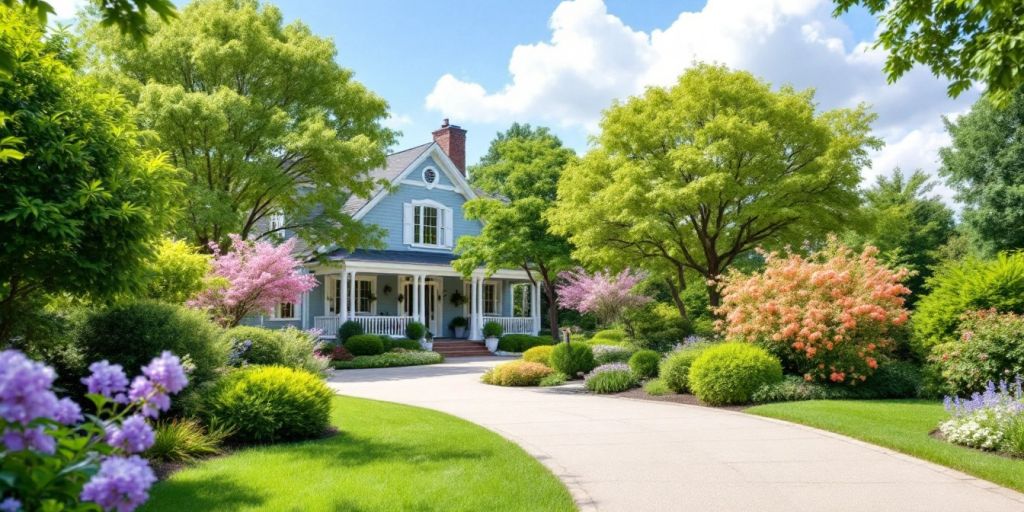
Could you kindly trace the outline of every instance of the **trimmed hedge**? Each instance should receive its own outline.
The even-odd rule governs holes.
[[[524,334],[506,334],[499,339],[498,350],[507,352],[520,353],[524,352],[536,346],[553,345],[556,343],[551,337],[535,336]]]
[[[502,386],[537,386],[545,378],[555,373],[552,369],[542,364],[524,361],[513,361],[501,364],[487,371],[482,377],[483,383]]]
[[[425,325],[419,322],[412,321],[407,324],[405,333],[407,338],[413,340],[417,341],[424,338],[427,332]]]
[[[558,343],[553,349],[550,360],[552,368],[566,375],[570,378],[576,378],[593,370],[596,365],[591,347],[585,344],[579,343]]]
[[[354,356],[362,356],[377,355],[383,353],[385,350],[384,342],[379,335],[370,334],[352,335],[344,344],[345,348]]]
[[[690,391],[688,380],[690,368],[694,360],[705,350],[712,345],[701,343],[684,347],[670,354],[660,363],[659,374],[667,387],[677,393],[685,393]]]
[[[402,352],[387,352],[379,355],[359,356],[347,361],[334,361],[332,364],[334,368],[339,370],[350,369],[379,368],[409,366],[424,365],[441,363],[445,360],[441,354],[430,351],[404,351]]]
[[[783,376],[781,362],[775,357],[762,348],[746,343],[734,342],[716,345],[704,350],[693,362],[690,368],[688,379],[688,385],[697,397],[708,404],[717,405],[746,403],[750,402],[753,394],[762,386],[781,381]]]
[[[352,336],[365,334],[362,326],[359,322],[352,320],[348,320],[340,325],[337,334],[337,342],[342,344]]]
[[[658,377],[658,371],[661,360],[661,354],[655,351],[645,349],[635,352],[629,359],[628,363],[636,378],[641,379],[648,379]]]
[[[389,336],[381,336],[381,338],[385,351],[391,351],[397,349],[401,349],[411,351],[418,351],[422,350],[418,340],[414,340],[406,338],[393,338]]]
[[[231,349],[232,360],[228,362],[234,366],[238,366],[244,363],[264,365],[281,364],[284,358],[284,352],[281,338],[276,332],[269,329],[250,326],[239,326],[226,330],[223,334],[224,341]]]
[[[546,366],[550,366],[550,360],[551,354],[555,347],[548,345],[542,345],[533,347],[523,352],[523,360],[529,362],[534,362],[543,364]]]

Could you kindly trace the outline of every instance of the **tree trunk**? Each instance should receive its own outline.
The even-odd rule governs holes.
[[[672,279],[666,277],[665,281],[669,288],[672,299],[680,314],[683,319],[687,319],[687,313],[685,305],[681,298],[681,289],[685,289],[685,280],[682,284],[682,287],[678,286]]]

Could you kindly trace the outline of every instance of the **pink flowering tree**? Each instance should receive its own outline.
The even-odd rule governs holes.
[[[559,276],[561,282],[557,285],[558,303],[561,307],[595,315],[600,322],[605,325],[611,324],[620,318],[623,312],[630,308],[644,305],[652,299],[639,293],[635,289],[644,276],[629,269],[613,274],[609,272],[597,272],[590,275],[580,267],[574,270],[562,272]]]
[[[210,245],[215,254],[210,271],[211,281],[216,283],[187,304],[192,307],[208,310],[216,321],[226,327],[236,326],[248,314],[269,312],[278,304],[284,302],[297,302],[303,293],[312,289],[317,285],[314,275],[300,273],[301,262],[291,255],[296,241],[292,238],[277,246],[269,242],[254,242],[243,240],[238,235],[231,235],[232,249],[222,253],[215,243]]]
[[[902,284],[907,275],[907,270],[891,270],[876,259],[877,249],[869,247],[859,254],[831,239],[826,248],[805,258],[797,254],[763,253],[767,263],[763,272],[750,275],[732,272],[722,280],[723,299],[717,313],[723,317],[717,326],[726,336],[760,344],[780,357],[789,367],[803,374],[804,379],[852,384],[866,380],[877,368],[879,360],[892,350],[896,332],[908,319],[908,311],[904,308],[905,296],[911,291]]]

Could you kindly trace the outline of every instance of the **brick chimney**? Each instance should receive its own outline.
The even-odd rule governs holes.
[[[448,156],[463,175],[466,176],[466,159],[465,154],[466,130],[462,129],[458,126],[449,124],[449,119],[445,118],[440,129],[432,132],[434,140]]]

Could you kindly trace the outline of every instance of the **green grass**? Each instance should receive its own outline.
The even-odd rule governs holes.
[[[842,434],[936,463],[1020,491],[1024,491],[1024,460],[1008,458],[963,447],[934,438],[929,435],[948,415],[940,403],[920,400],[827,400],[768,404],[749,408],[746,412],[802,424]]]
[[[226,457],[212,459],[182,471],[153,487],[152,498],[143,511],[213,510],[320,511],[478,511],[576,511],[569,492],[545,467],[514,444],[481,427],[443,413],[396,404],[345,397],[335,397],[331,422],[341,431],[333,437],[307,442],[244,449]]]

